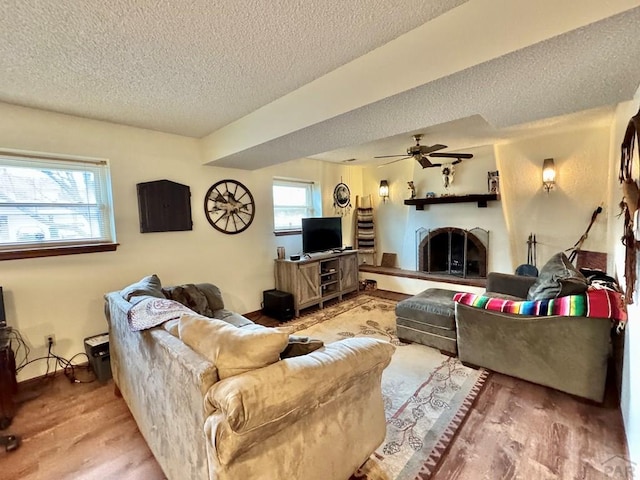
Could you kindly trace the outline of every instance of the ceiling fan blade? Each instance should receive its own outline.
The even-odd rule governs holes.
[[[425,154],[429,154],[436,151],[441,150],[448,147],[446,145],[438,144],[433,144],[435,145],[427,146],[421,146],[421,153]]]
[[[473,158],[473,155],[468,153],[454,153],[445,152],[441,153],[432,153],[428,155],[431,157],[447,158],[468,159]]]
[[[379,165],[378,164],[378,168],[403,160],[409,158],[411,158],[411,156],[406,156],[403,158],[396,159]],[[384,157],[373,157],[376,158],[386,158]]]
[[[383,158],[400,157],[407,157],[407,154],[405,153],[403,154],[394,155],[378,156],[373,157],[375,158]]]
[[[418,159],[416,159],[423,169],[426,168],[433,167],[434,165],[426,156],[422,156]]]

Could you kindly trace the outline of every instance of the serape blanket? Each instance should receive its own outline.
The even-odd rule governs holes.
[[[374,227],[373,208],[357,208],[357,229],[356,248],[362,250],[373,249],[375,246],[375,234]]]
[[[456,293],[453,298],[454,302],[470,306],[504,313],[539,316],[549,316],[553,315],[568,316],[577,316],[614,319],[620,322],[626,322],[627,316],[625,306],[621,294],[612,290],[604,289],[590,289],[583,294],[536,301],[519,301],[507,300],[464,292]]]

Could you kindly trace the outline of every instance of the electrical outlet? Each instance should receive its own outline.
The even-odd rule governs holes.
[[[49,345],[54,346],[56,342],[55,335],[53,334],[49,334],[45,336],[45,347],[49,348]]]

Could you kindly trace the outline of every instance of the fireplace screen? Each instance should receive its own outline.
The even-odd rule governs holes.
[[[487,274],[487,257],[489,238],[489,231],[479,228],[468,230],[452,227],[445,227],[432,230],[422,228],[416,231],[416,242],[418,246],[417,264],[417,270],[429,273],[451,275],[466,278],[485,278]]]

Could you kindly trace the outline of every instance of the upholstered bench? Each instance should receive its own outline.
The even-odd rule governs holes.
[[[398,303],[395,310],[397,318],[397,336],[402,340],[419,343],[452,354],[457,354],[457,349],[455,315],[455,305],[453,301],[454,291],[443,289],[431,288]]]

